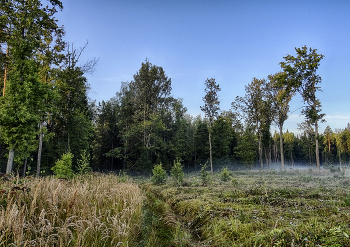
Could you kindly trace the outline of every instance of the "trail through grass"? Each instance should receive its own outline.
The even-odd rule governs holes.
[[[179,221],[191,233],[193,242],[183,246],[334,246],[350,246],[350,199],[349,189],[350,181],[349,177],[344,177],[328,172],[317,173],[310,171],[295,171],[287,172],[265,171],[251,171],[247,172],[236,172],[228,183],[220,180],[219,175],[215,176],[207,186],[203,186],[194,175],[188,178],[182,187],[170,183],[163,185],[149,186],[149,190],[175,214]]]

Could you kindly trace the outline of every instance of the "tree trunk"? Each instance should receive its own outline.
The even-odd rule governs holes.
[[[40,176],[41,160],[42,149],[43,139],[43,135],[42,130],[43,122],[40,123],[39,140],[38,157],[37,162],[37,166],[36,177],[39,177]]]
[[[261,167],[262,170],[263,168],[263,164],[262,151],[262,147],[261,136],[259,135],[258,143],[259,147],[259,159]]]
[[[29,158],[26,157],[23,170],[23,177],[27,176],[26,175],[27,165],[27,159]]]
[[[264,148],[265,158],[266,164],[268,168],[269,166],[269,159],[268,155],[267,148]]]
[[[6,65],[5,64],[4,78],[3,91],[3,95],[1,96],[5,96],[6,86],[7,77],[8,69]],[[9,48],[7,47],[6,57],[8,57],[9,53]]]
[[[285,170],[284,163],[284,157],[283,142],[283,131],[282,126],[279,127],[280,135],[280,149],[281,165],[281,170],[283,171]]]
[[[10,173],[12,172],[12,168],[14,159],[14,149],[10,149],[9,151],[9,155],[6,169],[6,173]]]
[[[308,141],[309,155],[309,163],[310,167],[312,163],[311,151],[311,147],[309,141]]]
[[[315,141],[316,145],[315,149],[316,149],[315,151],[316,155],[316,159],[317,169],[320,170],[320,166],[319,151],[318,135],[318,123],[316,120],[315,125]]]
[[[211,171],[211,175],[213,175],[213,171],[212,158],[212,152],[211,137],[211,127],[209,130],[209,139],[210,153],[210,159]]]

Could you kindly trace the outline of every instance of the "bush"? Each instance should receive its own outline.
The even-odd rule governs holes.
[[[231,180],[232,185],[234,186],[238,185],[238,181],[237,178],[232,177]]]
[[[200,177],[203,185],[207,185],[210,181],[210,173],[211,172],[207,171],[208,163],[205,163],[202,167],[200,171]]]
[[[222,181],[226,182],[230,179],[231,175],[231,173],[226,166],[225,168],[223,168],[220,174],[220,177]]]
[[[181,185],[183,183],[184,177],[184,172],[183,172],[181,163],[178,161],[174,161],[174,165],[171,170],[171,175],[175,182],[179,185]]]
[[[350,194],[347,194],[343,199],[344,202],[344,206],[350,206]]]
[[[128,182],[126,181],[130,178],[129,177],[125,171],[122,172],[122,170],[120,170],[118,176],[119,180],[118,178],[119,182],[124,182],[122,183]]]
[[[90,156],[89,154],[85,149],[81,155],[81,159],[77,161],[77,166],[79,174],[85,174],[92,171],[92,168],[90,166]]]
[[[56,177],[61,178],[69,178],[73,177],[74,173],[72,169],[72,158],[75,156],[71,153],[69,152],[62,155],[61,159],[57,160],[55,164],[56,165],[51,168],[52,169]]]
[[[167,176],[166,171],[162,168],[162,164],[158,164],[160,165],[155,165],[153,169],[152,170],[153,176],[151,177],[151,181],[155,184],[162,184],[166,182]]]

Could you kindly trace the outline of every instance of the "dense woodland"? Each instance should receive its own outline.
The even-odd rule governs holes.
[[[163,68],[145,60],[130,82],[123,82],[120,89],[112,99],[97,103],[88,98],[89,85],[85,75],[92,72],[98,60],[79,61],[84,48],[78,48],[64,40],[64,29],[58,26],[55,13],[63,8],[59,0],[42,1],[9,0],[0,2],[0,77],[1,81],[0,114],[0,161],[2,172],[18,172],[22,174],[51,174],[56,161],[68,152],[73,154],[73,170],[77,169],[80,160],[87,159],[94,171],[149,171],[156,164],[161,163],[168,171],[177,160],[189,168],[211,161],[212,167],[222,164],[268,167],[274,163],[280,164],[283,170],[284,164],[323,165],[348,164],[350,151],[350,126],[334,130],[328,125],[323,134],[318,132],[318,127],[324,116],[316,92],[320,90],[321,77],[316,73],[323,56],[315,49],[304,47],[295,49],[296,54],[281,58],[281,71],[261,79],[254,78],[246,84],[245,95],[237,97],[230,109],[221,109],[217,93],[222,89],[213,77],[204,82],[202,116],[190,116],[181,100],[172,94],[171,80]],[[304,103],[302,110],[305,120],[299,127],[303,133],[297,135],[284,130],[283,126],[288,117],[290,100],[297,94],[302,96]],[[275,125],[279,132],[271,131]]]

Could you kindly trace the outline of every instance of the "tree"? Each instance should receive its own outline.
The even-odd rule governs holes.
[[[202,119],[199,114],[195,119],[193,123],[195,129],[194,134],[194,161],[196,166],[199,163],[205,163],[209,154],[209,149],[210,149],[208,137],[209,133],[208,124],[209,126],[207,119]]]
[[[284,171],[284,160],[283,139],[283,127],[285,122],[288,118],[289,107],[289,103],[291,100],[294,93],[292,90],[286,91],[286,79],[287,74],[280,72],[269,76],[271,90],[273,101],[273,107],[275,111],[275,116],[274,121],[279,128],[280,148],[280,152],[281,170]]]
[[[287,76],[286,82],[286,95],[293,91],[298,92],[302,96],[304,103],[307,104],[302,111],[307,121],[314,127],[316,151],[316,160],[317,168],[320,169],[318,134],[318,128],[319,122],[324,122],[323,116],[326,115],[321,113],[321,105],[319,100],[316,96],[316,92],[321,90],[317,85],[321,82],[321,78],[316,72],[324,55],[318,54],[316,49],[308,48],[305,46],[301,48],[295,48],[297,56],[288,55],[284,57],[285,61],[280,63],[281,67]]]
[[[205,114],[209,121],[209,148],[210,156],[211,174],[213,175],[212,153],[212,143],[211,138],[212,130],[212,126],[214,119],[218,114],[220,101],[219,102],[217,93],[221,90],[219,86],[216,82],[214,78],[210,78],[212,79],[207,79],[205,82],[206,87],[205,90],[206,95],[203,98],[204,104],[205,105],[200,107],[201,109]]]
[[[213,150],[213,157],[217,159],[226,159],[229,157],[230,151],[230,145],[231,143],[233,138],[232,123],[230,118],[226,116],[220,115],[214,122],[212,127],[212,131],[213,137],[212,136]]]
[[[254,129],[258,138],[258,144],[259,162],[262,170],[263,166],[263,146],[262,140],[263,136],[263,132],[269,131],[269,123],[264,121],[270,121],[269,114],[269,104],[265,103],[266,97],[266,79],[261,79],[253,78],[252,82],[248,84],[245,88],[246,93],[244,97],[237,97],[235,101],[231,103],[234,111],[238,114],[242,115],[242,118],[245,119],[246,125]]]
[[[6,172],[8,173],[12,171],[15,149],[19,155],[19,158],[25,157],[34,149],[35,143],[35,138],[38,131],[38,124],[43,111],[43,103],[48,96],[47,92],[48,88],[40,79],[37,56],[43,44],[43,40],[51,40],[52,34],[58,30],[57,20],[52,16],[57,12],[55,8],[57,6],[62,9],[62,3],[57,0],[50,0],[51,6],[43,7],[39,0],[28,1],[10,0],[0,2],[0,8],[5,19],[0,19],[3,25],[2,32],[5,36],[4,41],[6,48],[6,59],[3,92],[1,99],[0,122],[3,141],[9,145],[9,157]]]
[[[180,132],[184,132],[186,128],[183,116],[186,111],[182,104],[181,100],[174,99],[171,95],[171,79],[167,77],[162,67],[153,65],[147,60],[145,60],[131,82],[122,83],[121,90],[117,94],[115,98],[115,107],[117,107],[116,119],[116,123],[119,134],[120,142],[116,148],[109,153],[114,157],[117,157],[123,164],[123,168],[145,170],[143,169],[151,168],[153,163],[162,163],[166,169],[173,164],[173,160],[169,157],[176,158],[174,155],[183,155],[183,151],[184,147],[180,147],[186,141],[179,137]],[[174,148],[175,143],[179,144]]]
[[[326,144],[325,148],[325,152],[326,158],[325,156],[326,162],[330,163],[332,161],[333,163],[333,158],[331,146],[334,144],[335,135],[332,130],[330,126],[329,125],[325,128],[324,132],[324,136],[325,140],[324,139],[324,144]]]
[[[54,136],[50,142],[46,144],[44,158],[49,167],[66,152],[71,152],[74,156],[72,162],[73,169],[77,167],[77,160],[85,150],[89,150],[93,132],[93,127],[92,123],[93,117],[92,110],[88,100],[88,94],[89,86],[85,74],[92,72],[97,61],[96,59],[91,60],[80,66],[78,64],[80,57],[86,46],[82,48],[77,49],[67,44],[66,50],[61,64],[59,69],[54,70],[55,89],[57,96],[54,101],[55,106],[52,112],[51,120],[47,125],[48,132],[52,133]]]
[[[287,132],[283,134],[283,138],[286,145],[286,149],[288,149],[285,151],[289,151],[290,155],[290,160],[292,167],[294,164],[293,153],[294,143],[295,137],[293,133],[288,132],[288,129]]]
[[[255,142],[256,136],[254,133],[254,127],[247,125],[244,131],[239,139],[237,147],[235,149],[235,154],[243,164],[252,166],[256,161],[256,146]]]

